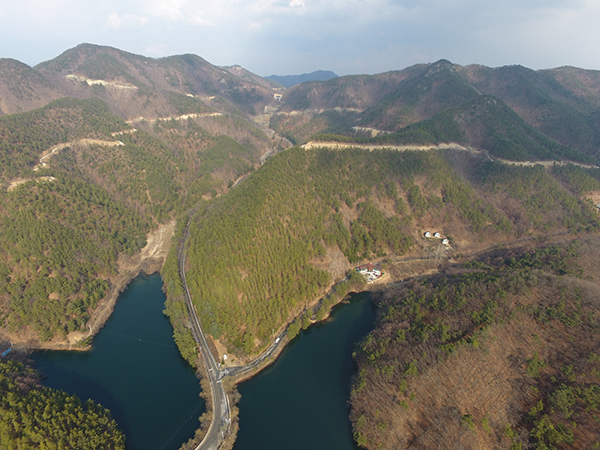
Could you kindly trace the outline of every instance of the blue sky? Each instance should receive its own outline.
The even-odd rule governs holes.
[[[307,73],[318,69],[331,70],[339,74],[378,73],[445,58],[462,65],[477,63],[495,67],[517,63],[535,69],[570,65],[591,69],[600,69],[600,1],[594,0],[240,0],[0,0],[0,57],[10,57],[31,65],[53,58],[82,42],[113,46],[134,53],[155,57],[186,53],[194,53],[217,65],[240,65],[262,76]]]

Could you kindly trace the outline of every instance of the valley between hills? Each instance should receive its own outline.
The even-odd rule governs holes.
[[[137,273],[160,271],[167,296],[166,309],[180,353],[192,366],[203,367],[192,330],[179,267],[180,245],[186,245],[185,279],[213,357],[229,370],[250,363],[285,332],[289,340],[312,323],[325,319],[348,292],[369,289],[379,313],[375,329],[356,347],[350,418],[357,444],[366,448],[598,448],[600,359],[598,280],[600,173],[600,72],[568,67],[537,71],[521,67],[459,66],[445,60],[376,75],[355,75],[302,83],[287,88],[237,67],[216,67],[194,54],[152,59],[108,47],[83,44],[33,68],[9,59],[0,59],[0,255],[0,337],[16,349],[85,349],[110,314],[119,293]],[[2,360],[5,389],[26,402],[41,385],[29,368]],[[3,399],[2,439],[33,449],[32,429],[9,422],[10,405]],[[113,442],[105,448],[124,448],[122,434],[90,405],[86,409],[98,413],[88,426]],[[368,262],[380,263],[387,275],[383,281],[367,286],[353,268]],[[449,244],[423,236],[425,231],[440,232]],[[187,448],[195,448],[203,436],[200,431]]]

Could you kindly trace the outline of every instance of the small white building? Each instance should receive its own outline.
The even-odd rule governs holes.
[[[445,239],[442,239],[441,243],[444,245],[449,245],[449,240],[447,238],[443,238]]]
[[[433,235],[433,237],[437,239],[441,239],[441,234],[439,232],[435,232]]]
[[[369,263],[356,268],[356,271],[365,277],[367,283],[371,284],[378,279],[383,275],[383,271],[380,267]]]
[[[424,237],[427,238],[431,238],[432,236],[431,232],[429,231],[427,231],[424,233]]]

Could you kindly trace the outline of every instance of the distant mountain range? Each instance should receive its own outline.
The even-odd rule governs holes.
[[[103,46],[82,44],[32,68],[13,59],[0,59],[0,114],[9,114],[37,109],[61,97],[81,99],[95,97],[105,102],[113,113],[126,120],[187,114],[235,111],[247,117],[255,117],[269,110],[271,127],[294,142],[304,143],[317,134],[339,134],[350,140],[370,134],[393,133],[381,141],[425,144],[452,141],[489,151],[510,159],[537,159],[560,157],[589,162],[598,161],[600,154],[600,72],[569,67],[535,71],[521,66],[491,68],[479,65],[460,66],[444,60],[374,75],[338,76],[328,70],[299,75],[260,77],[239,66],[217,67],[196,55],[183,55],[154,59]]]
[[[285,88],[289,88],[296,85],[304,82],[315,81],[325,81],[333,78],[337,78],[339,76],[331,71],[318,70],[313,72],[299,75],[285,75],[287,76],[272,75],[265,78],[276,82],[282,84]]]

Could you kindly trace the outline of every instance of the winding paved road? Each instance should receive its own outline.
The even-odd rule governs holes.
[[[179,267],[192,327],[192,333],[201,350],[206,367],[211,388],[213,407],[213,417],[208,432],[202,441],[196,448],[196,450],[217,450],[221,445],[228,434],[231,422],[231,414],[229,401],[223,387],[222,380],[224,375],[218,366],[209,348],[208,343],[204,334],[189,292],[185,275],[185,262],[186,248],[189,232],[189,227],[190,223],[188,223],[185,232],[179,259]]]
[[[243,366],[220,369],[209,348],[208,343],[198,318],[196,309],[193,304],[186,280],[185,267],[185,260],[191,220],[186,227],[179,257],[179,269],[191,322],[193,336],[201,350],[206,367],[210,384],[213,404],[213,417],[208,431],[201,443],[197,446],[195,450],[217,450],[229,434],[231,422],[231,413],[229,400],[221,382],[225,376],[235,376],[249,372],[256,368],[268,358],[273,355],[280,346],[284,345],[284,338],[286,331],[282,332],[260,356],[250,363]]]

